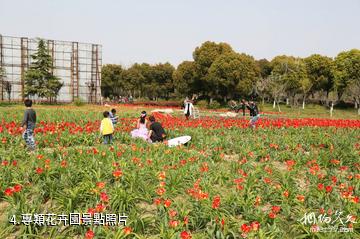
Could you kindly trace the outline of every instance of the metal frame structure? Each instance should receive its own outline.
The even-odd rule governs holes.
[[[52,40],[45,40],[49,53],[53,60],[53,74],[60,78],[64,84],[59,93],[57,100],[59,102],[71,102],[78,98],[85,102],[92,103],[101,103],[101,78],[102,56],[102,46],[97,44]],[[2,78],[0,84],[0,101],[8,98],[12,101],[19,101],[24,99],[24,91],[25,87],[24,82],[25,73],[33,61],[31,57],[37,50],[39,38],[35,38],[4,36],[0,34],[0,67],[5,70],[5,77]],[[11,85],[11,91],[9,96],[3,84],[7,83]],[[45,99],[33,98],[40,101]]]

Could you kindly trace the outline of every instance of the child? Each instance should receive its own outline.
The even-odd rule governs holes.
[[[114,126],[112,122],[109,117],[109,113],[109,112],[107,111],[103,112],[104,119],[101,121],[100,130],[100,134],[103,135],[104,141],[103,143],[106,144],[112,143],[112,135],[114,131]]]
[[[160,123],[159,122],[155,122],[155,118],[154,116],[150,116],[149,118],[150,124],[148,138],[151,142],[162,142],[165,138],[166,140],[166,134],[164,129]]]
[[[148,135],[147,123],[146,116],[146,112],[142,110],[141,115],[137,122],[137,128],[131,131],[131,136],[134,138],[144,138],[142,139],[146,140]]]
[[[32,108],[32,100],[28,99],[27,98],[24,102],[24,103],[26,107],[26,111],[25,109],[23,120],[21,124],[21,127],[24,127],[25,131],[23,132],[23,136],[22,136],[26,143],[28,148],[30,151],[34,151],[35,149],[35,140],[33,135],[35,127],[36,121],[36,113]]]
[[[112,109],[110,113],[109,111],[109,115],[111,120],[114,126],[116,124],[118,120],[118,116],[116,116],[116,110],[114,109]]]

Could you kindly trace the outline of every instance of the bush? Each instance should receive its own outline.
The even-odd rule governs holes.
[[[85,103],[80,99],[82,98],[75,98],[73,102],[74,105],[77,106],[83,106]]]
[[[217,109],[221,107],[221,105],[218,101],[214,100],[208,105],[209,110],[210,109]]]
[[[196,106],[203,108],[209,107],[208,106],[208,102],[205,100],[200,100],[196,102]]]

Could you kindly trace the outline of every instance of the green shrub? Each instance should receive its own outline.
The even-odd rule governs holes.
[[[85,103],[80,99],[82,98],[75,98],[73,102],[74,105],[77,106],[83,106]]]
[[[209,110],[210,109],[217,109],[221,107],[221,105],[218,101],[214,100],[208,105]]]
[[[200,100],[196,102],[196,106],[202,108],[206,108],[208,106],[208,102],[205,100]]]

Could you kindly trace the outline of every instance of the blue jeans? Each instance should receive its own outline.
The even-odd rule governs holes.
[[[24,132],[22,136],[25,141],[27,146],[29,150],[35,150],[35,140],[33,135],[34,129],[30,128],[27,128]]]
[[[252,117],[250,121],[250,126],[254,128],[256,123],[260,117],[260,114],[257,115]]]
[[[112,144],[112,138],[113,140],[112,134],[107,134],[109,135],[104,135],[103,137],[104,139],[103,144]]]

